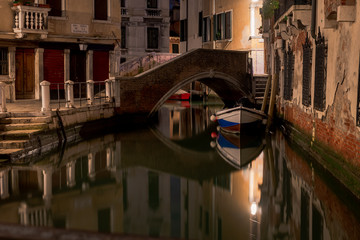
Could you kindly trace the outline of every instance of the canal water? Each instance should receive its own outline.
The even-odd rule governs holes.
[[[359,206],[355,200],[320,168],[313,167],[312,159],[286,140],[279,130],[267,136],[258,131],[245,135],[224,134],[209,118],[222,106],[197,104],[190,105],[186,102],[166,103],[158,113],[158,122],[150,127],[144,126],[79,142],[55,153],[37,157],[30,165],[14,165],[0,166],[0,223],[49,228],[55,228],[137,236],[182,239],[211,239],[215,240],[236,239],[360,239]]]

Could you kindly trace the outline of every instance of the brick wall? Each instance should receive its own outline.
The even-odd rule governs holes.
[[[328,110],[327,115],[321,119],[314,117],[310,114],[305,112],[299,107],[295,105],[291,105],[285,104],[285,120],[286,120],[294,124],[300,130],[311,136],[313,131],[313,126],[315,129],[315,139],[331,148],[337,153],[342,156],[352,164],[360,169],[360,139],[356,135],[360,136],[359,131],[355,125],[355,121],[351,118],[349,114],[341,114],[342,122],[338,121],[339,112]],[[347,111],[345,108],[342,112]]]

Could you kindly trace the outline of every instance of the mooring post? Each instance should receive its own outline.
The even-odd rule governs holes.
[[[89,105],[93,105],[94,103],[94,81],[92,80],[87,80],[87,104]]]
[[[6,83],[2,82],[0,82],[0,97],[1,105],[0,112],[7,112],[6,103]]]
[[[50,82],[46,81],[42,81],[40,84],[41,88],[41,92],[42,106],[41,111],[44,112],[49,111],[51,110],[50,105]]]
[[[111,82],[113,82],[109,79],[107,79],[106,78],[105,83],[106,98],[108,102],[111,102],[111,96],[112,98],[111,93]]]
[[[74,107],[74,92],[73,88],[74,82],[70,80],[69,80],[65,82],[66,90],[66,97],[67,95],[66,103],[65,107],[70,108]]]

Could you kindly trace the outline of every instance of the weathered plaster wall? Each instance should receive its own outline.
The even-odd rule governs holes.
[[[323,37],[324,35],[327,46],[326,91],[326,96],[325,111],[319,111],[314,108],[314,103],[315,79],[315,41],[310,36],[310,27],[307,28],[308,31],[301,31],[287,41],[287,45],[290,45],[295,55],[295,61],[293,87],[293,97],[292,101],[284,101],[282,97],[284,81],[282,76],[280,79],[281,94],[278,100],[279,104],[278,109],[285,119],[291,122],[308,134],[315,140],[331,148],[341,156],[346,159],[354,166],[360,169],[360,127],[356,126],[357,99],[359,78],[359,57],[360,46],[358,45],[360,22],[356,17],[353,22],[334,21],[325,17],[324,2],[318,0],[317,22]],[[306,32],[310,38],[313,50],[312,61],[311,96],[311,106],[307,107],[302,104],[303,75],[302,72],[303,57],[302,44],[305,42]],[[360,10],[359,5],[356,5],[356,16],[360,16]],[[318,27],[315,33],[318,34]]]

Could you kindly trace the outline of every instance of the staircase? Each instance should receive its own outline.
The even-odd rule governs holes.
[[[23,154],[25,149],[33,147],[32,140],[36,140],[36,136],[41,132],[49,129],[49,125],[52,121],[51,116],[44,116],[39,113],[31,113],[26,112],[22,113],[13,113],[8,117],[0,118],[0,163],[8,160],[15,156]]]
[[[255,98],[256,104],[262,104],[265,92],[268,76],[269,75],[255,75],[254,74],[253,79],[255,86]],[[270,87],[268,96],[268,100],[269,100],[270,96],[271,87]]]

